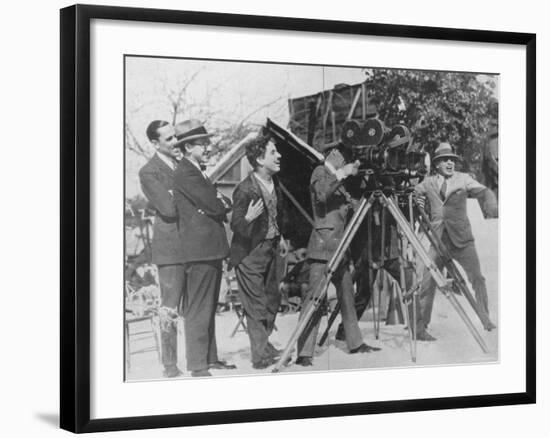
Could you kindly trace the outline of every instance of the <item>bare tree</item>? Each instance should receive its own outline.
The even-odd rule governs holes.
[[[126,148],[140,156],[147,158],[151,156],[152,152],[150,146],[143,144],[136,136],[133,132],[128,122],[126,120],[125,125],[125,136]]]

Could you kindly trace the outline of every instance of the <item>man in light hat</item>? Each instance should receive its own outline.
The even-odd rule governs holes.
[[[467,198],[477,197],[485,217],[498,217],[498,211],[496,199],[492,192],[469,175],[465,173],[455,171],[455,162],[460,159],[454,152],[452,146],[448,143],[440,143],[436,149],[432,161],[437,173],[426,178],[414,188],[421,207],[425,199],[429,200],[431,225],[449,251],[452,257],[460,263],[466,273],[475,292],[477,304],[488,314],[488,299],[485,280],[481,272],[480,264],[474,241],[470,223],[467,214]],[[423,341],[435,341],[434,337],[425,330],[430,322],[436,284],[426,267],[423,275],[417,313],[416,325],[412,324],[412,328],[416,331],[417,339]],[[442,263],[435,250],[431,247],[430,256],[441,269]],[[488,331],[496,327],[488,318],[484,328]]]
[[[185,265],[184,328],[185,333],[187,368],[193,377],[202,377],[211,376],[209,369],[232,369],[236,367],[218,359],[215,332],[215,314],[219,296],[223,259],[227,257],[229,250],[224,224],[230,207],[228,199],[221,196],[201,168],[208,158],[211,133],[207,132],[203,124],[196,120],[188,120],[175,125],[177,143],[173,146],[182,149],[183,156],[176,169],[174,177],[174,196],[179,219],[179,230],[182,243],[182,261]]]
[[[359,161],[352,163],[346,163],[345,155],[337,144],[327,144],[322,151],[325,156],[325,162],[313,171],[310,182],[310,189],[313,213],[314,225],[308,246],[308,259],[310,267],[309,287],[303,301],[302,310],[309,306],[314,293],[326,274],[326,267],[328,262],[334,254],[343,236],[352,207],[351,202],[351,197],[344,187],[344,180],[350,176],[358,174]],[[370,346],[364,343],[359,327],[355,309],[353,284],[348,262],[345,257],[332,278],[341,307],[341,311],[346,343],[350,354],[363,353],[379,350],[379,348]],[[322,310],[321,305],[314,314],[298,340],[298,357],[295,364],[303,366],[311,366],[313,362],[313,356]]]

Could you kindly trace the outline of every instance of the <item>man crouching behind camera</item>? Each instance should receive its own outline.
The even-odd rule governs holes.
[[[324,147],[325,162],[314,170],[311,177],[310,188],[315,226],[310,237],[308,248],[308,255],[310,266],[309,287],[303,302],[302,309],[308,308],[316,290],[326,274],[326,265],[335,252],[343,236],[351,208],[351,197],[342,184],[347,177],[358,173],[359,161],[347,164],[342,151],[334,144],[329,144]],[[346,342],[350,353],[365,353],[380,349],[364,344],[360,331],[354,305],[354,295],[352,278],[348,265],[348,261],[345,257],[332,278],[340,304]],[[298,340],[298,357],[295,364],[303,366],[311,366],[319,324],[323,309],[320,305]]]

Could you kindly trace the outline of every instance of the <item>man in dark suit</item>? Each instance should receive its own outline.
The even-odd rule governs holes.
[[[233,194],[233,209],[231,227],[234,232],[230,252],[230,263],[234,266],[239,287],[239,293],[246,317],[251,349],[252,366],[256,369],[263,369],[275,363],[277,357],[280,352],[269,342],[269,337],[273,330],[276,317],[281,301],[279,286],[283,273],[283,257],[288,249],[287,243],[282,236],[284,224],[283,196],[275,176],[280,169],[280,155],[275,146],[268,136],[262,134],[247,144],[246,155],[254,171],[238,185]]]
[[[174,187],[175,201],[179,219],[180,238],[183,244],[181,261],[185,264],[186,286],[184,300],[184,324],[186,347],[187,368],[194,377],[211,376],[209,369],[232,369],[236,367],[218,359],[215,332],[215,315],[220,287],[223,259],[228,256],[229,248],[224,226],[226,215],[230,208],[229,200],[218,193],[215,187],[201,169],[208,156],[211,135],[198,120],[187,120],[176,125],[177,147],[181,148],[183,156],[177,167],[174,178]]]
[[[358,161],[346,164],[343,152],[335,145],[326,145],[324,152],[326,157],[324,164],[317,167],[312,173],[310,187],[314,222],[315,226],[311,235],[308,246],[308,255],[310,266],[310,280],[308,292],[304,298],[303,309],[307,307],[311,301],[316,290],[326,274],[326,264],[334,254],[343,236],[351,208],[351,197],[343,185],[344,180],[351,175],[357,174],[359,165]],[[348,261],[344,258],[331,280],[336,287],[337,297],[340,303],[346,342],[350,353],[365,353],[380,349],[364,344],[358,324],[354,303],[354,295],[352,278],[348,266]],[[312,317],[298,341],[298,356],[296,364],[304,366],[311,366],[320,319],[322,315],[322,305]]]
[[[460,263],[473,287],[478,305],[488,314],[488,299],[485,280],[481,272],[480,264],[467,214],[467,198],[477,197],[485,217],[496,217],[498,213],[498,208],[495,196],[491,191],[467,174],[455,171],[455,162],[460,158],[454,153],[450,143],[441,143],[435,151],[433,162],[437,173],[424,179],[415,189],[419,202],[423,205],[426,198],[429,202],[431,224],[449,251],[452,257]],[[425,330],[430,322],[436,284],[426,268],[423,274],[416,325],[417,339],[427,341],[436,340]],[[433,248],[429,252],[439,268],[443,265]],[[494,324],[489,321],[485,324],[486,331],[495,328]]]
[[[157,265],[161,292],[161,322],[162,360],[165,377],[176,377],[182,374],[177,365],[177,333],[175,324],[177,313],[177,308],[181,298],[184,281],[184,269],[181,259],[182,246],[177,227],[177,215],[173,197],[173,178],[179,152],[173,148],[176,141],[174,127],[166,121],[156,120],[150,123],[146,131],[149,140],[157,151],[153,156],[139,171],[139,175],[142,191],[156,212],[153,231],[152,248],[152,262]]]

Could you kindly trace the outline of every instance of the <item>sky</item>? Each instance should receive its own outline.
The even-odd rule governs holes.
[[[125,60],[125,106],[126,122],[136,139],[152,153],[152,149],[145,135],[146,126],[155,119],[172,121],[173,109],[170,105],[170,99],[183,89],[181,111],[178,115],[176,122],[192,118],[201,119],[210,133],[245,119],[252,124],[262,125],[268,117],[282,126],[288,125],[288,99],[317,93],[323,90],[331,89],[337,84],[356,84],[365,80],[364,67],[330,67],[303,65],[168,58],[143,57],[127,56]],[[126,155],[126,196],[130,198],[141,193],[137,173],[147,159],[128,151]]]
[[[205,121],[206,128],[211,132],[229,123],[237,123],[249,115],[248,121],[260,125],[269,117],[283,126],[288,125],[288,99],[316,93],[340,83],[355,84],[363,81],[366,77],[362,68],[348,68],[277,64],[136,57],[126,57],[126,121],[138,140],[149,147],[145,134],[145,129],[149,122],[156,119],[171,120],[172,114],[168,96],[181,89],[188,82],[183,110],[176,121],[180,121],[190,118],[198,118]],[[137,172],[146,160],[132,153],[127,153],[126,184],[127,197],[133,197],[140,192]]]

